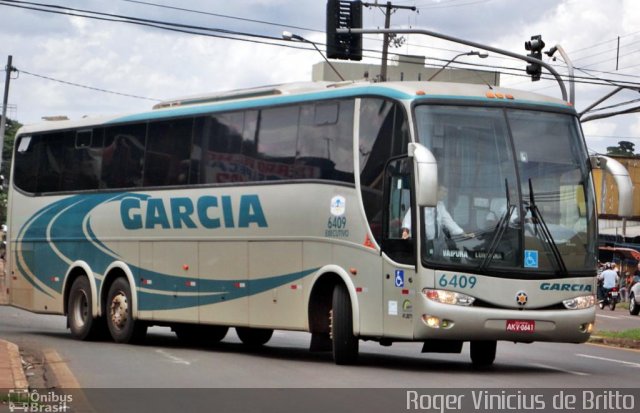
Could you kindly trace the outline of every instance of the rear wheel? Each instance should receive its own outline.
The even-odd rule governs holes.
[[[331,317],[331,331],[333,358],[336,364],[341,365],[353,364],[358,360],[359,340],[353,333],[353,322],[351,302],[347,288],[342,284],[337,284],[333,291]]]
[[[614,311],[616,307],[616,300],[614,298],[611,298],[610,302],[609,300],[609,307],[611,311]]]
[[[630,295],[629,310],[630,314],[633,315],[638,315],[640,312],[640,305],[637,304],[634,294],[633,293]]]
[[[67,315],[67,323],[73,337],[80,340],[92,340],[101,338],[105,336],[106,327],[103,318],[93,318],[92,313],[92,308],[93,304],[89,279],[85,276],[79,276],[72,284],[68,300]]]
[[[107,325],[114,341],[120,343],[135,343],[142,342],[146,336],[147,324],[133,318],[132,307],[132,296],[130,287],[128,282],[125,278],[121,277],[115,280],[111,286],[107,295],[106,308]]]
[[[271,338],[273,334],[273,330],[271,329],[254,328],[240,327],[236,327],[236,332],[242,343],[249,346],[256,347],[261,346],[267,343]]]
[[[486,368],[491,366],[494,362],[496,354],[497,346],[497,341],[471,341],[470,346],[470,354],[473,366],[477,368]]]

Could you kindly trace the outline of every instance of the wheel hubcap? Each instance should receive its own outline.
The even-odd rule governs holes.
[[[74,316],[74,322],[77,327],[82,328],[86,323],[88,316],[89,312],[88,303],[88,299],[84,291],[78,291],[76,294],[76,298],[74,301],[73,309],[72,309]]]
[[[128,319],[128,304],[126,295],[122,292],[120,292],[114,296],[111,302],[110,311],[110,316],[112,325],[119,329],[123,329],[126,324]]]

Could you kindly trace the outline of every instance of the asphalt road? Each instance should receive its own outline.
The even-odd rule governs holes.
[[[597,309],[596,318],[596,331],[618,331],[637,328],[640,328],[640,316],[634,316],[630,315],[628,309],[617,306],[615,311],[612,311],[607,308],[603,309]]]
[[[375,343],[361,342],[361,358],[358,366],[335,366],[329,353],[309,353],[308,348],[310,336],[306,333],[278,332],[264,348],[251,351],[241,344],[232,329],[224,340],[214,347],[186,347],[178,340],[168,328],[152,327],[144,345],[120,345],[109,342],[81,342],[72,339],[66,329],[65,317],[34,314],[10,307],[0,306],[0,338],[8,340],[31,352],[56,351],[83,388],[430,388],[437,387],[460,388],[552,388],[565,387],[600,388],[637,387],[637,379],[640,372],[640,352],[585,344],[580,345],[547,343],[519,344],[500,342],[494,367],[487,371],[477,371],[471,368],[467,344],[460,355],[421,354],[418,343],[397,343],[390,347],[382,347]],[[640,324],[640,318],[630,318],[622,311],[618,321],[611,312],[598,311],[598,328],[604,329],[606,322]]]

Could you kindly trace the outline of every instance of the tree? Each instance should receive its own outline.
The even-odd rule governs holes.
[[[11,165],[11,161],[16,133],[22,125],[19,122],[7,119],[4,141],[4,146],[2,152],[2,166],[0,172],[5,178],[5,184],[8,184],[10,177]],[[3,189],[0,193],[0,224],[6,223],[7,215],[7,191]]]
[[[611,146],[606,148],[608,155],[635,156],[635,144],[631,142],[627,141],[619,141],[617,146]]]

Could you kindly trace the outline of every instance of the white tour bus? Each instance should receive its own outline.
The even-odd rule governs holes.
[[[10,187],[8,272],[12,305],[39,313],[65,314],[73,337],[86,340],[109,334],[117,342],[141,341],[150,325],[170,326],[180,339],[204,343],[221,341],[232,326],[244,344],[265,345],[275,329],[311,332],[311,351],[332,351],[336,364],[349,364],[357,360],[359,340],[373,340],[385,346],[404,341],[422,342],[424,352],[460,353],[464,342],[470,342],[471,361],[478,366],[493,364],[498,340],[528,343],[538,341],[580,343],[588,340],[595,319],[596,217],[594,188],[587,150],[574,107],[563,101],[526,92],[478,85],[433,82],[323,83],[285,85],[165,102],[146,113],[100,119],[51,122],[21,128],[16,139]]]

